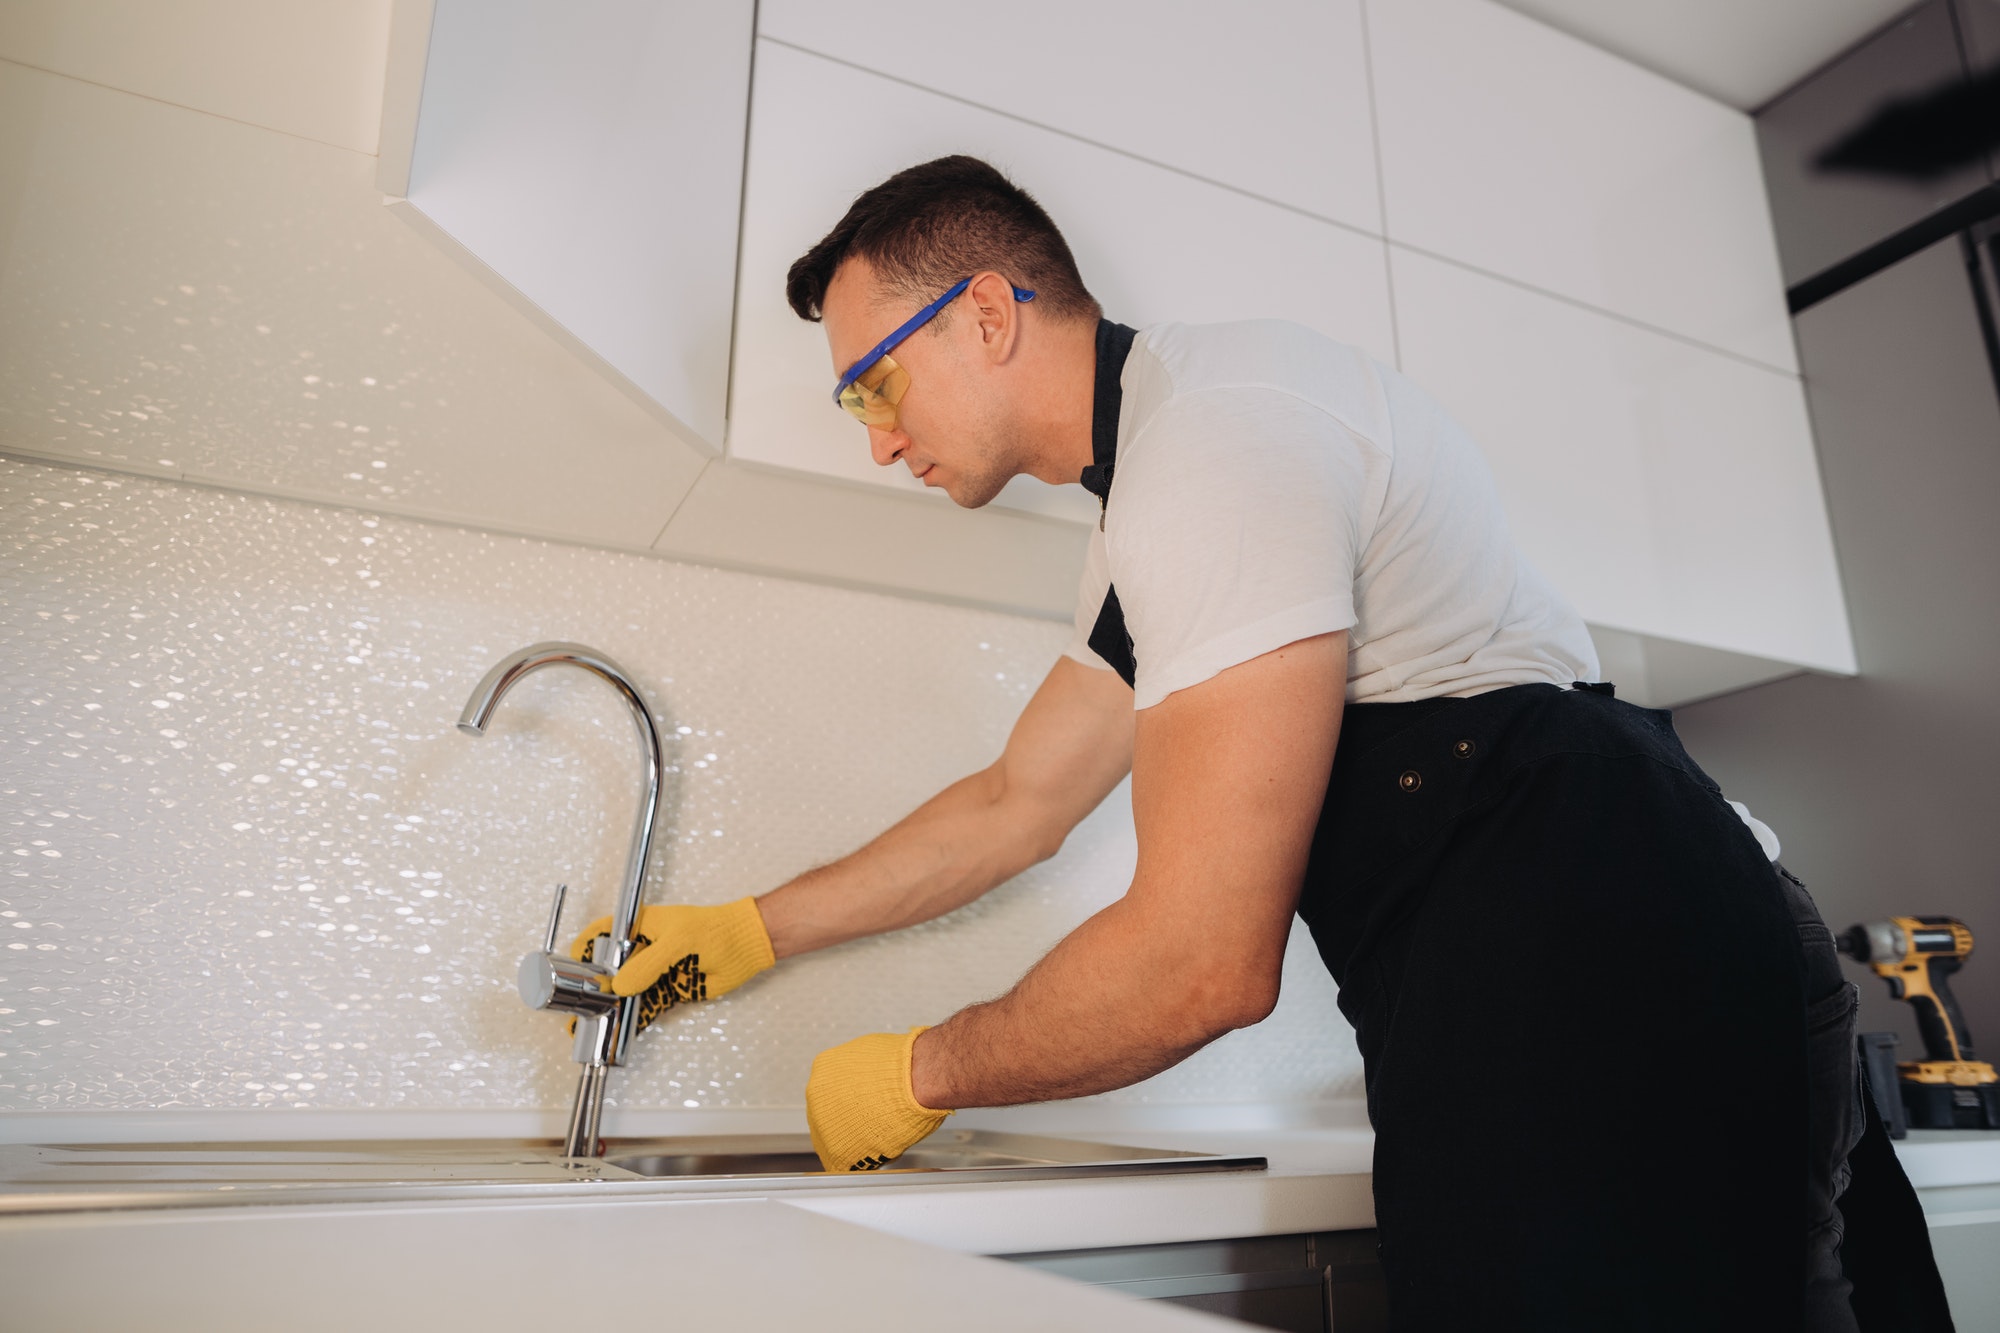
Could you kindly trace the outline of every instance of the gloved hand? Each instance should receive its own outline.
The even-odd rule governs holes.
[[[611,989],[620,996],[640,995],[639,1031],[678,1004],[720,997],[775,963],[774,951],[753,897],[718,906],[671,905],[642,907],[637,920],[637,948],[613,977]],[[591,960],[596,938],[610,932],[613,921],[608,915],[591,922],[569,947],[570,956],[581,961]]]
[[[915,1038],[925,1029],[919,1026],[905,1035],[889,1033],[870,1034],[820,1053],[814,1060],[806,1092],[807,1114],[814,1149],[828,1172],[879,1170],[937,1128],[952,1111],[927,1108],[915,1101],[911,1079],[911,1054]]]

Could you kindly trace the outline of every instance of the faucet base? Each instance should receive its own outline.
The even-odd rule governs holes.
[[[600,1150],[598,1132],[606,1086],[607,1065],[587,1064],[582,1067],[564,1145],[564,1156],[574,1158],[596,1159]]]

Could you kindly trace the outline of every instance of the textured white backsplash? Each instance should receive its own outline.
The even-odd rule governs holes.
[[[0,1112],[250,1107],[525,1109],[566,1107],[575,1077],[560,1019],[525,1009],[514,993],[514,964],[539,938],[554,882],[573,887],[565,934],[609,907],[638,799],[639,755],[625,708],[601,681],[557,667],[513,690],[483,739],[452,726],[470,688],[498,657],[537,639],[575,639],[605,650],[635,674],[669,736],[668,811],[649,877],[649,901],[718,902],[758,892],[855,847],[945,783],[989,762],[1067,634],[1059,625],[332,508],[0,459]],[[1124,891],[1135,852],[1122,786],[1053,859],[939,922],[790,961],[723,1000],[674,1013],[640,1038],[633,1064],[611,1080],[614,1106],[797,1108],[812,1055],[853,1035],[929,1022],[1003,990],[1073,925]],[[1360,1061],[1310,944],[1296,931],[1277,1013],[1109,1102],[1297,1102],[1355,1093]]]

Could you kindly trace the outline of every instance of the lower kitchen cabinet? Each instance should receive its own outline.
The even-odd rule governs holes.
[[[1373,1229],[1224,1240],[1019,1254],[998,1257],[1069,1278],[1293,1333],[1379,1333],[1387,1328],[1387,1301]]]
[[[1372,1229],[1242,1239],[1018,1254],[997,1257],[1072,1279],[1195,1308],[1260,1327],[1303,1333],[1382,1333],[1388,1326],[1386,1292]],[[1922,1191],[1936,1257],[1957,1327],[2000,1330],[2000,1206],[2000,1186]]]

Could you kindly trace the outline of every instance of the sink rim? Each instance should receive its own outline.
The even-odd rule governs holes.
[[[957,1149],[1013,1159],[1001,1164],[893,1166],[866,1173],[754,1172],[651,1176],[618,1165],[619,1158],[810,1151],[810,1138],[801,1134],[652,1135],[612,1140],[602,1159],[564,1159],[556,1141],[512,1139],[36,1144],[0,1146],[0,1217],[82,1211],[287,1204],[370,1203],[469,1198],[596,1199],[863,1189],[1262,1170],[1268,1165],[1262,1156],[1199,1153],[996,1131],[946,1129],[923,1141],[933,1149]]]

